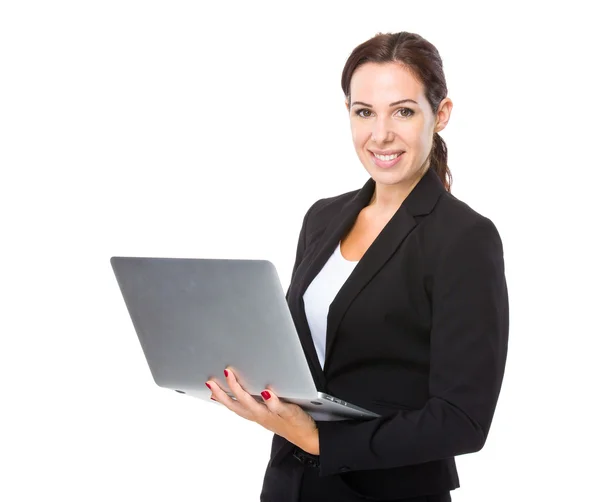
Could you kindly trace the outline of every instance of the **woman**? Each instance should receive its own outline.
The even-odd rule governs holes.
[[[208,382],[214,398],[244,418],[255,421],[275,433],[261,496],[262,501],[450,501],[450,491],[459,486],[454,456],[481,450],[488,435],[503,377],[508,343],[508,302],[501,240],[493,223],[450,194],[450,176],[445,145],[438,133],[447,125],[452,109],[437,48],[415,33],[380,34],[358,46],[349,57],[341,76],[356,154],[371,177],[360,190],[316,201],[306,213],[300,233],[295,264],[287,299],[318,389],[381,414],[381,418],[359,421],[317,422],[296,405],[281,402],[271,390],[263,392],[264,403],[257,402],[238,385],[233,372],[225,370],[226,380],[237,401],[232,400],[213,380]]]

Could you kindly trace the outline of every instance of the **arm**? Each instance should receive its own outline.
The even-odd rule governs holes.
[[[318,422],[321,475],[352,471],[391,468],[437,460],[480,450],[485,443],[495,409],[504,373],[508,340],[508,298],[505,278],[502,242],[494,224],[487,218],[468,228],[445,251],[434,273],[432,292],[431,362],[430,369],[429,400],[421,410],[400,411],[391,415],[367,421]]]

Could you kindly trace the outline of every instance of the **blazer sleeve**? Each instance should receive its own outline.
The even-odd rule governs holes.
[[[358,421],[318,422],[320,449],[320,472],[321,476],[352,471],[393,468],[447,458],[480,450],[484,446],[491,424],[504,374],[508,342],[508,298],[504,267],[503,248],[500,236],[491,220],[482,217],[478,222],[463,230],[452,244],[445,248],[433,274],[431,290],[432,313],[429,399],[422,409],[401,411],[375,419]]]

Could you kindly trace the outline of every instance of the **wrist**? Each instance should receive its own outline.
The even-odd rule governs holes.
[[[303,448],[305,452],[315,455],[320,455],[319,439],[318,430],[316,427],[307,442],[306,448]]]

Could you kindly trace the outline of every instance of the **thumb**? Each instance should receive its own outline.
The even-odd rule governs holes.
[[[283,418],[291,417],[294,415],[295,407],[294,405],[291,405],[282,401],[276,396],[272,390],[265,390],[261,392],[261,394],[264,403],[271,412],[280,416]]]

